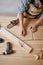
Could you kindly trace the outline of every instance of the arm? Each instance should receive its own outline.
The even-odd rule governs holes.
[[[21,29],[22,27],[22,31],[23,35],[22,33],[23,37],[25,35],[24,24],[23,26],[24,17],[24,13],[26,9],[28,3],[30,3],[30,0],[29,1],[27,0],[20,0],[19,4],[18,13],[19,20],[20,24]]]

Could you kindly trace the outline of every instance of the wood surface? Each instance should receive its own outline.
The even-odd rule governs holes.
[[[43,59],[36,60],[34,56],[35,54],[38,54],[40,52],[40,50],[43,50],[43,24],[38,27],[38,31],[34,33],[34,34],[30,31],[30,26],[32,26],[37,21],[37,19],[31,20],[31,22],[28,20],[26,22],[29,22],[28,27],[27,27],[27,34],[25,38],[19,35],[20,32],[19,31],[20,31],[19,23],[18,25],[13,27],[12,29],[10,29],[10,30],[6,28],[7,26],[10,23],[10,21],[15,19],[15,17],[6,17],[6,16],[0,16],[0,23],[3,28],[5,28],[8,30],[12,33],[18,36],[21,39],[26,42],[26,43],[29,44],[33,49],[32,53],[29,54],[26,54],[26,52],[22,48],[16,45],[13,44],[13,48],[15,50],[15,53],[10,55],[6,55],[6,56],[0,55],[0,65],[43,65]],[[5,47],[5,42],[1,44],[0,44],[0,52],[2,52]],[[5,41],[9,41],[10,40],[0,33],[0,37],[4,38]],[[38,33],[40,33],[38,34]],[[30,31],[30,32],[29,32]],[[18,32],[18,33],[17,33]],[[3,49],[2,48],[3,48]],[[2,51],[1,50],[2,50]]]

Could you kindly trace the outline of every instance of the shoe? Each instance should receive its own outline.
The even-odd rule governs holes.
[[[19,19],[14,20],[10,21],[10,24],[6,25],[8,26],[6,27],[10,29],[19,23]]]

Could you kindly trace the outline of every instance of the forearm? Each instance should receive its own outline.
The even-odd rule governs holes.
[[[36,21],[35,26],[37,26],[42,22],[43,18],[41,17]]]
[[[24,14],[22,13],[20,13],[18,14],[19,18],[20,26],[23,27],[23,26]]]

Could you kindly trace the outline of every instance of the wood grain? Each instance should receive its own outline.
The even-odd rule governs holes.
[[[24,40],[28,44],[33,48],[33,52],[29,54],[26,54],[26,52],[21,47],[18,46],[13,44],[13,48],[16,52],[13,54],[12,55],[6,55],[6,56],[0,55],[0,65],[43,65],[43,60],[41,59],[40,60],[35,60],[35,57],[33,56],[41,51],[40,50],[43,50],[43,33],[42,32],[43,32],[43,25],[42,26],[40,25],[37,32],[33,34],[33,33],[30,33],[31,32],[30,29],[29,29],[31,25],[33,25],[35,23],[36,19],[33,20],[32,19],[27,28],[27,32],[28,32],[27,35],[25,38],[20,36],[19,33],[16,32],[20,31],[19,25],[16,26],[11,29],[10,30],[5,27],[8,25],[10,20],[14,19],[14,17],[12,18],[12,17],[5,17],[5,16],[0,16],[0,23],[2,27],[6,28],[7,30],[9,30],[11,33],[15,34],[20,37],[20,39]],[[0,50],[2,50],[2,48],[5,48],[5,42],[4,43],[0,44]],[[6,41],[9,41],[9,39],[7,38],[5,36],[0,34],[0,37],[4,38]],[[27,20],[28,22],[29,20]],[[38,34],[38,33],[40,33]],[[29,31],[30,31],[30,32]],[[1,51],[2,52],[2,51]]]

